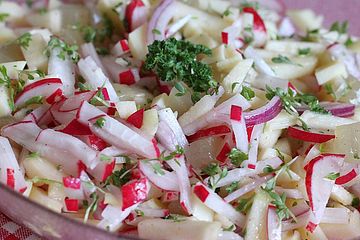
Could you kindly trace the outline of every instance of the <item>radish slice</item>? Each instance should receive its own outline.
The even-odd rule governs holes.
[[[60,48],[55,48],[51,50],[48,65],[48,75],[61,79],[62,85],[62,89],[65,96],[70,96],[74,94],[75,90],[75,68],[73,62],[66,55],[65,60],[63,60],[57,56],[60,54],[61,50]]]
[[[85,91],[81,92],[76,92],[75,94],[64,101],[59,108],[58,112],[68,112],[76,110],[78,110],[82,103],[82,102],[86,101],[87,102],[89,101],[96,95],[97,91]]]
[[[124,39],[118,41],[114,46],[111,51],[111,52],[115,57],[119,57],[130,52],[129,43],[128,45],[128,40]]]
[[[271,68],[265,61],[262,57],[257,54],[253,47],[250,46],[245,49],[244,54],[246,58],[253,59],[256,66],[259,71],[264,74],[272,77],[276,77],[275,73],[274,72]]]
[[[254,126],[251,133],[248,132],[248,138],[250,138],[249,145],[248,160],[246,160],[243,162],[243,166],[247,166],[250,164],[255,165],[257,161],[258,157],[258,148],[260,140],[260,138],[264,128],[264,124],[260,124]]]
[[[132,85],[136,83],[141,80],[140,79],[139,70],[136,68],[131,68],[119,72],[119,78],[118,76],[119,82],[120,84],[131,85]]]
[[[165,192],[165,193],[162,198],[162,202],[165,202],[166,203],[179,200],[179,193],[177,192]]]
[[[245,121],[243,115],[243,111],[241,107],[234,105],[231,106],[231,111],[230,116],[232,129],[235,136],[235,141],[237,149],[245,153],[248,153],[248,149],[249,150],[247,133]]]
[[[41,96],[47,98],[53,95],[57,90],[62,88],[64,86],[63,85],[62,81],[58,78],[46,78],[48,79],[43,79],[32,83],[26,86],[20,94],[16,97],[15,102],[15,106],[19,107],[20,106],[24,105],[27,101],[34,97]]]
[[[343,185],[347,184],[357,177],[359,175],[358,171],[360,170],[353,168],[355,169],[353,169],[345,174],[341,176],[336,179],[335,184],[339,185]]]
[[[66,198],[64,199],[65,205],[65,209],[66,207],[65,211],[68,212],[78,212],[79,208],[79,201],[78,199],[74,199]]]
[[[144,109],[141,109],[137,111],[128,117],[126,121],[131,124],[135,127],[139,129],[142,127],[143,123],[144,113]]]
[[[83,124],[88,125],[94,134],[110,144],[121,149],[131,152],[133,152],[150,159],[154,159],[159,157],[160,153],[156,142],[147,139],[128,127],[122,123],[108,116],[103,112],[97,109],[97,108],[86,102],[84,102],[80,108],[77,116],[77,120]],[[100,118],[104,118],[104,126],[100,128],[96,125],[96,121]]]
[[[234,209],[231,205],[227,203],[218,195],[210,189],[205,186],[205,185],[199,182],[194,186],[193,190],[194,194],[199,198],[201,202],[203,202],[206,206],[214,211],[220,215],[222,215],[226,217],[231,221],[238,226],[242,228],[244,225],[246,220],[244,215]]]
[[[247,184],[244,186],[233,192],[223,199],[229,203],[246,194],[252,191],[264,183],[265,183],[275,176],[273,175],[269,175],[259,178],[255,178],[255,180],[248,184]]]
[[[276,208],[275,206],[270,205],[268,206],[267,217],[267,239],[270,240],[280,240],[282,239],[281,235],[282,231],[282,226],[280,221],[277,215]]]
[[[131,212],[137,208],[138,204],[136,204],[131,207],[124,210],[120,208],[109,205],[107,205],[101,214],[103,218],[99,223],[97,226],[100,228],[105,229],[109,231],[114,231],[119,227],[120,227],[123,221],[128,217]]]
[[[254,42],[255,46],[263,46],[265,43],[267,39],[267,32],[265,24],[263,20],[256,10],[253,8],[249,7],[245,7],[241,10],[245,13],[251,14],[253,17],[253,24],[254,38]]]
[[[313,232],[317,226],[320,222],[323,215],[335,181],[326,178],[329,174],[334,173],[340,172],[341,166],[343,163],[345,155],[337,154],[323,154],[310,161],[306,167],[306,174],[305,178],[306,190],[309,200],[310,205],[312,212],[311,220],[307,226],[307,230]]]
[[[7,138],[1,137],[0,136],[0,182],[15,190],[16,191],[23,193],[27,189],[27,185],[25,181],[24,177],[20,169],[19,165],[12,148]]]
[[[255,110],[249,112],[245,112],[244,115],[247,127],[248,126],[252,126],[268,122],[274,118],[280,113],[282,109],[282,105],[281,101],[279,97],[275,96],[264,106]]]
[[[162,173],[161,175],[157,174],[154,170],[154,164],[161,164],[159,163],[161,162],[153,160],[155,161],[139,161],[139,168],[142,174],[148,178],[152,184],[153,184],[161,189],[168,191],[177,192],[179,191],[179,185],[177,179],[176,181],[176,176],[175,172],[171,172],[164,170],[162,170],[163,175]]]
[[[101,68],[102,72],[107,76],[108,76],[108,73],[106,69],[103,65],[97,52],[95,47],[93,43],[84,43],[86,44],[82,44],[80,48],[81,52],[81,54],[82,58],[86,58],[89,57],[95,62],[97,66]]]
[[[122,209],[123,211],[130,207],[131,207],[143,201],[147,198],[149,192],[149,188],[150,186],[146,178],[142,178],[138,180],[134,180],[130,182],[129,182],[121,187],[122,199]]]
[[[84,189],[83,191],[82,184],[80,178],[66,177],[64,177],[63,180],[64,190],[65,196],[71,199],[73,199],[84,200],[85,198]]]
[[[218,136],[222,136],[231,133],[231,129],[228,126],[224,125],[221,125],[217,126],[204,129],[202,129],[198,131],[194,134],[187,137],[188,141],[191,143],[204,138]]]
[[[110,160],[104,160],[100,161],[94,169],[89,169],[87,170],[96,180],[101,182],[105,182],[110,175],[112,174],[115,167],[115,159],[113,158],[108,159]]]
[[[184,147],[189,144],[188,143],[188,142],[179,123],[174,114],[170,108],[166,108],[158,111],[159,119],[159,125],[158,129],[156,133],[156,136],[161,144],[167,149],[171,151],[175,151],[176,150],[176,146]]]
[[[127,22],[129,28],[129,32],[133,31],[134,30],[143,24],[147,21],[148,13],[148,9],[141,0],[132,0],[128,6],[126,7],[125,18]]]
[[[69,123],[61,129],[58,129],[58,131],[59,131],[66,134],[73,135],[81,136],[82,135],[91,135],[92,133],[89,127],[85,126],[79,122],[75,119]]]
[[[306,131],[302,129],[299,127],[293,126],[295,127],[290,126],[287,132],[289,137],[300,140],[308,142],[319,143],[323,143],[335,138],[335,135],[333,134],[329,134],[318,132],[316,132],[313,128],[310,133],[310,131]]]
[[[169,165],[175,172],[177,176],[179,186],[180,196],[180,204],[184,211],[188,214],[192,214],[192,207],[190,199],[191,187],[189,179],[188,174],[187,168],[184,156],[183,155],[179,157],[178,156],[175,160],[171,160],[167,162]]]
[[[89,56],[84,59],[80,59],[78,63],[78,65],[80,73],[84,78],[85,79],[87,84],[94,90],[105,88],[107,92],[110,99],[109,100],[113,102],[117,102],[118,101],[118,97],[115,90],[110,81],[104,74],[101,68],[99,67],[91,56]]]
[[[230,26],[224,29],[221,34],[222,38],[222,43],[228,45],[233,45],[235,41],[239,35],[241,31],[242,27],[242,23],[241,19],[238,19]]]

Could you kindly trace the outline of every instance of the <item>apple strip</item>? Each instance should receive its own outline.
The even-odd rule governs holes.
[[[194,193],[200,200],[202,202],[208,207],[220,215],[222,215],[226,217],[231,221],[238,226],[242,228],[244,226],[245,222],[245,216],[239,212],[234,209],[230,204],[225,202],[222,198],[210,189],[203,184],[199,182],[194,186],[193,191]]]
[[[320,222],[323,215],[331,193],[333,188],[335,184],[335,180],[332,180],[330,175],[335,173],[339,173],[345,157],[345,155],[337,154],[323,154],[311,160],[305,167],[306,171],[305,180],[306,190],[309,200],[311,211],[312,211],[311,218],[306,228],[312,233]]]
[[[0,182],[15,190],[16,191],[23,193],[27,188],[27,184],[26,184],[24,176],[21,171],[19,165],[12,148],[8,140],[9,139],[3,138],[5,137],[0,137]]]
[[[110,144],[121,149],[131,152],[133,152],[139,155],[150,159],[154,159],[159,157],[160,153],[157,144],[155,140],[149,140],[133,130],[124,124],[110,117],[103,112],[98,109],[94,106],[84,101],[78,112],[77,117],[78,121],[85,125],[88,125],[94,134]],[[98,120],[103,122],[103,125],[101,127],[96,123]]]

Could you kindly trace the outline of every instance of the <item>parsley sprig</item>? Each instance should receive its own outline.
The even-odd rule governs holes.
[[[157,73],[157,74],[161,80],[174,83],[181,81],[185,83],[188,87],[192,88],[193,92],[192,97],[194,102],[198,101],[203,93],[209,93],[218,87],[218,83],[213,79],[211,67],[197,60],[197,56],[201,54],[211,55],[211,50],[203,45],[195,45],[189,42],[181,40],[177,40],[173,38],[161,41],[154,41],[148,48],[149,52],[146,57],[144,69],[148,71],[152,70]]]
[[[240,167],[243,162],[248,159],[248,154],[245,153],[236,148],[232,148],[229,154],[229,159],[230,159],[232,164],[237,167]]]
[[[346,34],[348,31],[349,26],[348,21],[345,21],[341,23],[337,21],[333,23],[330,28],[330,31],[335,31],[339,33],[340,34]]]
[[[27,50],[29,48],[30,44],[30,43],[32,40],[32,35],[28,32],[21,35],[21,36],[16,39],[17,44],[19,44],[23,49]]]
[[[274,57],[270,60],[274,63],[281,64],[289,64],[298,66],[302,67],[302,65],[300,64],[295,63],[288,58],[287,56],[279,55],[276,57]]]
[[[315,96],[308,94],[295,93],[289,88],[287,92],[280,88],[273,89],[267,86],[266,89],[266,97],[270,100],[275,96],[276,96],[280,97],[283,106],[286,111],[290,114],[298,114],[296,108],[301,106],[304,104],[308,106],[310,110],[311,111],[323,114],[329,114],[329,112],[319,104],[319,101]]]

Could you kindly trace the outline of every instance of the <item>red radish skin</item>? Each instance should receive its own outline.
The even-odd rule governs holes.
[[[241,121],[242,116],[242,112],[243,112],[241,107],[240,106],[232,105],[231,108],[230,119],[233,120],[237,121]]]
[[[144,3],[140,0],[132,0],[128,6],[126,7],[125,18],[127,21],[129,28],[130,32],[131,31],[133,30],[132,25],[133,14],[136,8],[144,6]]]
[[[251,169],[256,169],[256,165],[252,164],[248,164],[248,168]]]
[[[80,189],[81,185],[81,180],[79,178],[67,177],[63,177],[63,183],[64,187],[74,189]]]
[[[253,15],[254,23],[254,30],[259,31],[266,33],[267,32],[264,21],[263,20],[257,12],[256,10],[250,7],[246,7],[241,10],[245,13],[248,13]]]
[[[216,157],[217,160],[223,163],[228,159],[228,155],[231,150],[231,149],[228,143],[225,143],[218,155]]]
[[[138,74],[135,69],[130,69],[123,71],[119,73],[119,82],[120,84],[131,85],[135,84],[139,79],[137,78],[139,78]]]
[[[144,113],[144,109],[141,109],[137,111],[128,117],[126,121],[134,126],[139,129],[142,127],[143,123]]]
[[[101,151],[108,147],[108,145],[105,141],[93,134],[92,134],[88,136],[88,139],[90,147],[92,147],[94,150]]]
[[[148,184],[146,178],[141,178],[143,179],[135,180],[121,187],[121,192],[123,197],[123,201],[122,209],[123,211],[128,208],[138,203],[143,201],[147,198],[148,192]]]
[[[249,126],[251,127],[247,127],[248,142],[250,143],[252,134],[254,127],[255,126]]]
[[[229,42],[228,37],[229,34],[227,32],[223,32],[221,33],[222,35],[222,43],[226,44],[226,46]]]
[[[153,146],[155,150],[157,158],[158,157],[160,157],[161,153],[160,154],[160,149],[159,149],[157,140],[154,138],[152,140]]]
[[[358,174],[355,169],[352,169],[351,171],[344,175],[337,178],[335,182],[335,184],[339,185],[343,185],[349,182],[358,176]]]
[[[87,169],[87,167],[80,159],[77,164],[78,170],[77,169],[78,175],[79,176],[80,176],[82,171],[86,171]]]
[[[196,185],[194,188],[194,192],[197,197],[203,202],[205,202],[207,198],[209,195],[209,193],[205,187],[201,185]]]
[[[323,143],[335,138],[335,135],[331,134],[327,134],[312,132],[306,131],[297,127],[289,127],[287,132],[289,137],[300,140],[308,142],[319,143]]]
[[[7,186],[13,189],[15,188],[15,173],[14,169],[12,169],[8,168],[7,171]]]
[[[106,181],[109,176],[111,176],[115,167],[115,161],[114,159],[111,163],[107,164],[106,164],[104,172],[102,179],[103,182]]]
[[[229,127],[225,125],[220,125],[218,126],[212,127],[204,129],[198,131],[194,134],[187,137],[187,138],[190,143],[201,139],[204,138],[214,136],[218,136],[225,135],[231,133],[231,131]]]
[[[61,130],[59,131],[70,135],[84,136],[82,135],[91,135],[92,133],[89,127],[85,126],[77,121],[75,118],[73,121],[72,121],[66,126]]]
[[[46,102],[49,104],[54,104],[54,103],[62,100],[66,97],[63,94],[62,88],[61,90],[60,88],[57,90],[51,95],[47,98],[46,97]]]
[[[70,212],[77,212],[79,209],[79,200],[77,199],[73,199],[65,198],[65,200],[66,210]]]

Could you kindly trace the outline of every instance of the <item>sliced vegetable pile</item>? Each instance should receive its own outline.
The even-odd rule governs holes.
[[[144,0],[84,1],[82,5],[52,1],[0,1],[0,126],[0,182],[29,198],[59,213],[112,232],[133,235],[146,239],[238,240],[243,239],[356,239],[360,237],[360,142],[360,40],[349,34],[347,22],[336,22],[327,30],[322,25],[323,18],[310,10],[288,10],[278,1],[226,1],[220,0],[186,1],[174,0],[152,1]]]

